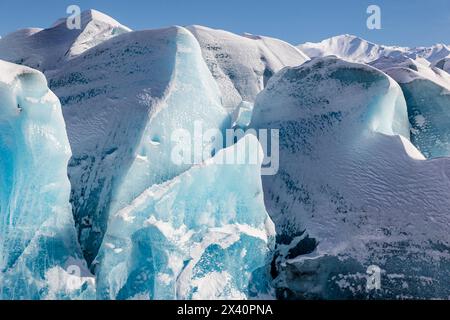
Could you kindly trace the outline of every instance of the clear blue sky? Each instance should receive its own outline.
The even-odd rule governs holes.
[[[334,35],[347,33],[357,35],[378,43],[412,46],[429,45],[439,42],[450,44],[450,0],[322,0],[190,0],[82,0],[78,1],[72,0],[0,0],[0,36],[24,27],[47,27],[60,17],[64,16],[68,5],[77,3],[83,10],[93,8],[108,14],[134,30],[157,28],[176,24],[180,25],[199,24],[228,30],[237,33],[246,32],[277,37],[295,44],[307,41],[318,41]],[[366,9],[369,4],[380,5],[382,14],[382,30],[368,30],[366,26]]]

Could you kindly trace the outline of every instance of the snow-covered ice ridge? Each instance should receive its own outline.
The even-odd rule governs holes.
[[[62,18],[47,29],[27,28],[0,38],[0,299],[149,299],[358,298],[449,298],[449,225],[450,159],[448,46],[438,45],[428,48],[407,48],[378,45],[347,35],[295,47],[279,39],[194,26],[134,31],[96,10],[83,12],[81,30],[68,30]],[[260,164],[220,165],[214,160],[249,142],[257,143],[251,134],[228,148],[211,141],[219,152],[199,165],[175,165],[171,160],[172,132],[182,127],[192,134],[195,122],[222,131],[232,128],[280,129],[280,169],[277,175],[261,177]],[[366,270],[371,264],[381,268],[381,288],[374,291],[366,289]]]

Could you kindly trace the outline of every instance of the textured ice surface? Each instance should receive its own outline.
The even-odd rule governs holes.
[[[450,293],[449,242],[447,227],[449,222],[449,189],[450,159],[425,160],[422,154],[408,141],[409,129],[406,103],[399,86],[391,78],[371,67],[346,62],[333,58],[318,58],[299,67],[285,69],[272,79],[264,91],[259,95],[255,104],[252,126],[259,128],[280,128],[280,169],[278,175],[263,177],[266,207],[277,228],[278,250],[276,281],[279,298],[364,298],[372,296],[387,298],[448,297]],[[366,270],[371,264],[382,268],[380,290],[366,291]]]
[[[431,67],[419,61],[413,60],[409,58],[402,57],[397,59],[387,58],[382,58],[370,64],[385,72],[400,84],[406,99],[408,108],[409,120],[411,124],[411,142],[428,158],[444,156],[450,156],[450,129],[448,125],[450,122],[450,75],[446,72],[435,67]]]
[[[269,269],[274,241],[274,227],[264,207],[260,170],[261,164],[223,165],[216,163],[216,159],[233,152],[246,141],[251,145],[259,145],[254,136],[248,136],[248,140],[243,139],[235,146],[222,150],[212,159],[201,165],[193,167],[188,171],[165,183],[148,188],[129,205],[110,217],[108,229],[99,255],[96,271],[98,278],[97,296],[101,299],[244,299],[269,294]],[[255,150],[262,160],[261,150]]]
[[[231,119],[220,102],[220,92],[201,55],[199,44],[189,31],[178,26],[165,29],[133,32],[120,35],[89,50],[67,63],[64,68],[52,74],[51,87],[60,97],[73,153],[68,173],[72,184],[72,202],[81,243],[89,262],[95,257],[104,233],[109,213],[128,205],[133,199],[150,186],[170,179],[189,168],[191,164],[177,165],[171,161],[171,153],[175,144],[171,136],[175,129],[183,129],[193,134],[195,124],[200,124],[205,131],[210,128],[222,130],[231,126]]]
[[[241,36],[222,30],[211,29],[203,26],[189,26],[188,28],[198,40],[202,49],[203,56],[212,74],[218,83],[222,93],[223,105],[232,112],[242,101],[254,102],[256,96],[264,87],[271,76],[286,66],[297,66],[310,59],[298,49],[287,43],[277,39],[247,34]]]
[[[69,201],[70,185],[67,176],[67,164],[71,154],[60,104],[56,96],[48,89],[46,79],[40,72],[0,60],[0,299],[32,299],[71,298],[81,296],[89,297],[92,281],[83,263],[81,251],[78,244]],[[73,267],[80,271],[79,278],[71,274]]]

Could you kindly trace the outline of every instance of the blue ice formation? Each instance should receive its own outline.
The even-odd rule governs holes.
[[[81,251],[78,244],[69,201],[70,185],[67,176],[67,166],[71,153],[59,100],[47,87],[47,82],[43,74],[37,71],[0,60],[0,299],[62,299],[92,296],[93,282],[83,262]]]
[[[247,34],[240,36],[225,31],[196,26],[134,32],[113,19],[92,9],[81,14],[81,30],[67,30],[64,18],[47,29],[25,29],[0,38],[0,59],[36,68],[44,73],[0,61],[0,299],[197,299],[288,298],[448,298],[450,294],[449,188],[450,182],[448,104],[450,77],[447,73],[446,46],[413,49],[380,47],[347,35],[321,44],[344,57],[369,62],[372,66],[319,57],[310,61],[300,50],[280,40]],[[243,146],[245,139],[225,150],[223,140],[201,134],[215,128],[221,134],[226,128],[245,129],[250,126],[256,129],[280,129],[280,168],[276,175],[261,177],[261,164],[221,164],[219,160]],[[184,163],[174,161],[176,145],[193,152]]]
[[[97,298],[105,299],[244,299],[271,295],[269,270],[274,242],[274,226],[265,209],[260,175],[262,162],[235,165],[225,164],[215,161],[236,152],[241,146],[260,146],[255,137],[250,134],[236,145],[220,151],[215,157],[167,182],[148,188],[129,205],[111,216],[103,244],[96,262],[97,288]],[[254,149],[259,155],[262,161],[261,149]]]
[[[211,128],[223,130],[231,126],[231,120],[221,103],[220,91],[202,58],[199,44],[190,32],[181,27],[171,27],[166,29],[124,33],[102,43],[74,58],[59,71],[51,75],[51,87],[61,100],[73,154],[69,167],[69,175],[72,186],[71,202],[74,207],[74,215],[82,247],[89,264],[95,258],[106,228],[109,215],[126,206],[148,187],[171,179],[193,165],[187,161],[181,164],[173,162],[171,152],[175,144],[172,134],[177,130],[186,130],[193,138],[190,142],[195,145],[194,130],[198,127],[205,131]],[[204,146],[219,149],[224,146],[218,142],[200,141]],[[202,153],[199,148],[192,154],[192,159]]]
[[[410,143],[407,107],[400,86],[385,74],[369,66],[347,62],[333,57],[317,58],[298,67],[284,69],[272,78],[263,92],[257,97],[251,127],[280,129],[280,168],[277,175],[263,177],[266,207],[277,228],[277,250],[275,284],[278,298],[322,298],[326,299],[347,298],[443,298],[449,295],[450,258],[447,253],[450,246],[446,229],[449,222],[448,209],[449,204],[450,162],[448,158],[428,160]],[[368,286],[370,275],[381,278],[381,286]]]

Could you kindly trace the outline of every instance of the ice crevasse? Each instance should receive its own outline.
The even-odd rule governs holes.
[[[347,62],[333,57],[317,58],[298,67],[284,69],[270,80],[264,91],[257,97],[251,127],[280,129],[280,168],[277,175],[263,177],[266,207],[277,228],[277,272],[273,272],[279,298],[365,298],[369,297],[388,298],[448,298],[450,258],[447,253],[450,243],[447,233],[448,223],[450,162],[447,158],[428,160],[409,142],[409,126],[406,102],[399,85],[385,74],[369,66]],[[366,290],[368,268],[374,265],[381,271],[382,284],[380,290]]]
[[[85,264],[77,239],[69,201],[70,185],[67,175],[67,166],[71,153],[59,100],[48,88],[44,75],[32,69],[0,61],[0,299],[60,299],[89,296],[93,293],[93,282]],[[76,276],[69,272],[71,268],[76,271]]]

